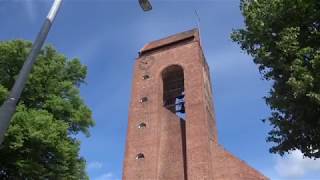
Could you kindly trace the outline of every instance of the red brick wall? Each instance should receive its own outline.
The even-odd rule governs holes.
[[[214,174],[212,179],[231,180],[263,180],[268,179],[268,178],[264,176],[254,169],[249,166],[243,161],[240,160],[231,154],[219,145],[213,143],[212,148],[212,152],[213,170]]]
[[[185,179],[184,176],[185,169],[184,164],[185,163],[183,151],[183,134],[182,129],[184,128],[185,124],[184,120],[180,120],[177,116],[167,109],[163,108],[162,111],[162,117],[160,118],[161,124],[160,142],[159,157],[159,162],[158,179]]]

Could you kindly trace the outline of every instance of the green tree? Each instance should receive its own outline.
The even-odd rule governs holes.
[[[41,52],[31,73],[18,105],[17,110],[13,117],[9,128],[6,134],[4,142],[0,148],[0,179],[88,179],[85,170],[85,160],[79,156],[79,151],[80,143],[75,137],[80,131],[89,137],[89,128],[94,125],[90,110],[84,103],[79,94],[79,86],[83,83],[86,76],[86,67],[80,64],[79,59],[73,59],[69,60],[64,56],[60,54],[51,46],[46,46]],[[0,105],[4,102],[9,90],[13,85],[14,81],[28,54],[31,48],[31,43],[26,41],[18,40],[10,41],[0,42]]]
[[[320,47],[320,0],[242,0],[240,7],[245,20],[245,27],[242,29],[234,30],[231,36],[232,39],[240,45],[242,49],[252,56],[254,63],[258,65],[260,71],[265,79],[274,82],[269,94],[265,99],[272,111],[271,116],[266,119],[272,126],[272,130],[268,134],[267,141],[273,143],[270,152],[282,155],[296,149],[300,150],[307,157],[320,158]]]

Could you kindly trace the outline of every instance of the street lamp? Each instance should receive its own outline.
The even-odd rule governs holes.
[[[40,31],[37,36],[35,41],[32,46],[32,48],[28,56],[21,69],[8,97],[5,101],[0,108],[0,146],[4,140],[4,136],[9,126],[12,116],[16,110],[16,106],[19,100],[24,87],[25,87],[26,82],[38,55],[42,47],[50,29],[63,1],[61,0],[55,0],[44,22]],[[144,11],[149,11],[153,8],[148,0],[139,0],[139,4]]]

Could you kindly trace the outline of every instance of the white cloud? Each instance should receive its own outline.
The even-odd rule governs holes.
[[[303,177],[305,174],[315,172],[320,172],[320,159],[315,160],[313,159],[308,158],[304,158],[302,153],[300,152],[302,151],[295,150],[285,157],[277,157],[276,162],[275,169],[280,176],[288,178],[296,178]]]
[[[103,165],[101,162],[93,161],[95,162],[90,162],[87,167],[89,171],[90,170],[97,169],[101,169]]]
[[[93,179],[96,180],[120,180],[120,179],[115,177],[113,173],[109,172],[110,173],[105,173]]]

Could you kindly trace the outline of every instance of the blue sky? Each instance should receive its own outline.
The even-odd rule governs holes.
[[[210,67],[214,93],[214,101],[217,120],[219,142],[229,151],[272,179],[285,180],[301,179],[306,180],[317,179],[320,175],[320,160],[303,159],[299,150],[284,158],[269,153],[267,149],[271,146],[264,141],[269,129],[268,125],[261,122],[270,112],[262,97],[266,95],[270,87],[270,83],[262,80],[257,68],[253,63],[250,57],[243,53],[236,44],[230,40],[229,35],[233,28],[239,28],[243,26],[243,21],[239,8],[239,0],[151,0],[154,7],[153,11],[145,13],[140,8],[136,0],[65,0],[46,42],[54,45],[58,51],[71,58],[78,57],[88,68],[87,84],[81,87],[81,94],[87,104],[91,107],[96,124],[91,130],[91,138],[80,137],[82,141],[81,154],[88,162],[87,170],[91,178],[95,180],[112,180],[121,179],[129,103],[133,71],[133,65],[138,51],[146,43],[160,38],[196,27],[197,21],[194,10],[198,12],[200,20],[202,43],[207,61]],[[37,33],[52,4],[53,0],[0,0],[0,40],[21,39],[34,40]]]

